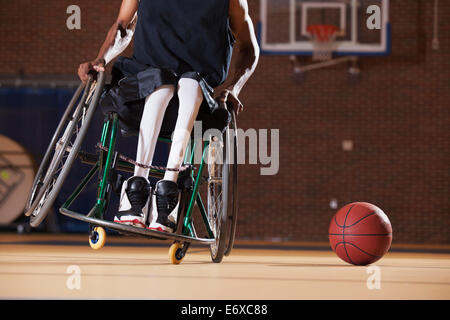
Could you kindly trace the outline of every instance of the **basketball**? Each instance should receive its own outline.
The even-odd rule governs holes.
[[[390,248],[392,240],[392,226],[386,214],[379,208],[372,204],[364,202],[356,202],[345,205],[337,212],[332,219],[329,228],[329,239],[332,250],[337,254],[337,256],[346,262],[355,265],[368,265],[375,262],[383,257]]]

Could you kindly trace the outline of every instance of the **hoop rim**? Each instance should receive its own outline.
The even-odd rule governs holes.
[[[337,26],[333,25],[325,24],[312,24],[307,27],[307,31],[309,35],[310,38],[312,38],[317,41],[322,42],[328,42],[333,41],[335,37],[340,35],[342,34],[342,30],[340,30]]]

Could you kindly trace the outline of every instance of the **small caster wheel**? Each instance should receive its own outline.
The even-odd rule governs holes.
[[[106,241],[106,233],[104,228],[100,227],[95,227],[92,231],[89,239],[89,243],[92,249],[96,250],[101,249],[104,245]]]
[[[180,242],[176,242],[172,244],[169,250],[169,257],[172,264],[180,264],[183,259],[185,255],[185,252],[183,252],[183,246]]]

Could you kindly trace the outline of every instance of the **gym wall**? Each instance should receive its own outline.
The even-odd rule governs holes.
[[[260,176],[260,165],[241,165],[239,175],[239,215],[237,238],[242,239],[309,241],[326,241],[329,222],[336,210],[329,205],[335,198],[338,207],[354,201],[370,202],[382,208],[391,220],[394,231],[394,243],[450,244],[450,129],[450,89],[450,1],[441,1],[439,22],[440,49],[436,51],[431,48],[433,25],[433,2],[425,0],[390,0],[390,18],[392,26],[392,51],[388,57],[368,57],[360,59],[361,79],[357,83],[349,81],[345,65],[309,72],[302,83],[294,83],[289,56],[261,56],[257,70],[242,92],[240,97],[246,109],[237,119],[241,129],[280,129],[280,163],[278,175]],[[119,9],[121,0],[74,1],[58,0],[35,1],[16,0],[3,2],[0,9],[0,20],[3,48],[0,52],[0,76],[26,75],[75,75],[79,63],[94,58]],[[81,30],[68,30],[66,26],[67,7],[73,4],[80,6],[82,17]],[[259,13],[259,0],[249,0],[250,13],[256,26]],[[353,140],[353,150],[345,151],[342,147],[343,140]]]

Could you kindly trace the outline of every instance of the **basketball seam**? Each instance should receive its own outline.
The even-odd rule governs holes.
[[[344,221],[344,225],[341,225],[337,222],[336,215],[334,217],[335,222],[338,227],[342,228],[351,227],[355,225],[364,219],[376,213],[376,211],[374,211],[372,212],[360,219],[354,223],[348,226],[345,226],[345,222]],[[347,219],[347,216],[346,217]]]
[[[357,221],[352,224],[348,226],[345,227],[348,227],[346,228],[351,227],[355,225],[366,218],[376,213],[376,211],[374,211],[370,213]]]
[[[344,221],[342,239],[343,241],[344,249],[349,260],[353,265],[354,263],[350,257],[347,250],[345,240],[345,235],[346,221],[350,212],[355,205],[352,205],[349,209],[345,217]]]
[[[362,252],[367,255],[375,258],[379,258],[381,256],[374,255],[367,252],[363,250],[354,244],[350,242],[349,242],[341,241],[343,242],[338,242],[335,246],[335,252],[337,247],[337,246],[342,243],[344,246],[345,249],[345,245],[348,244],[356,248]],[[352,261],[349,256],[350,261]],[[348,257],[348,254],[347,255]]]
[[[339,224],[337,221],[336,215],[335,214],[334,218],[336,225],[341,228],[344,228],[344,226]]]

